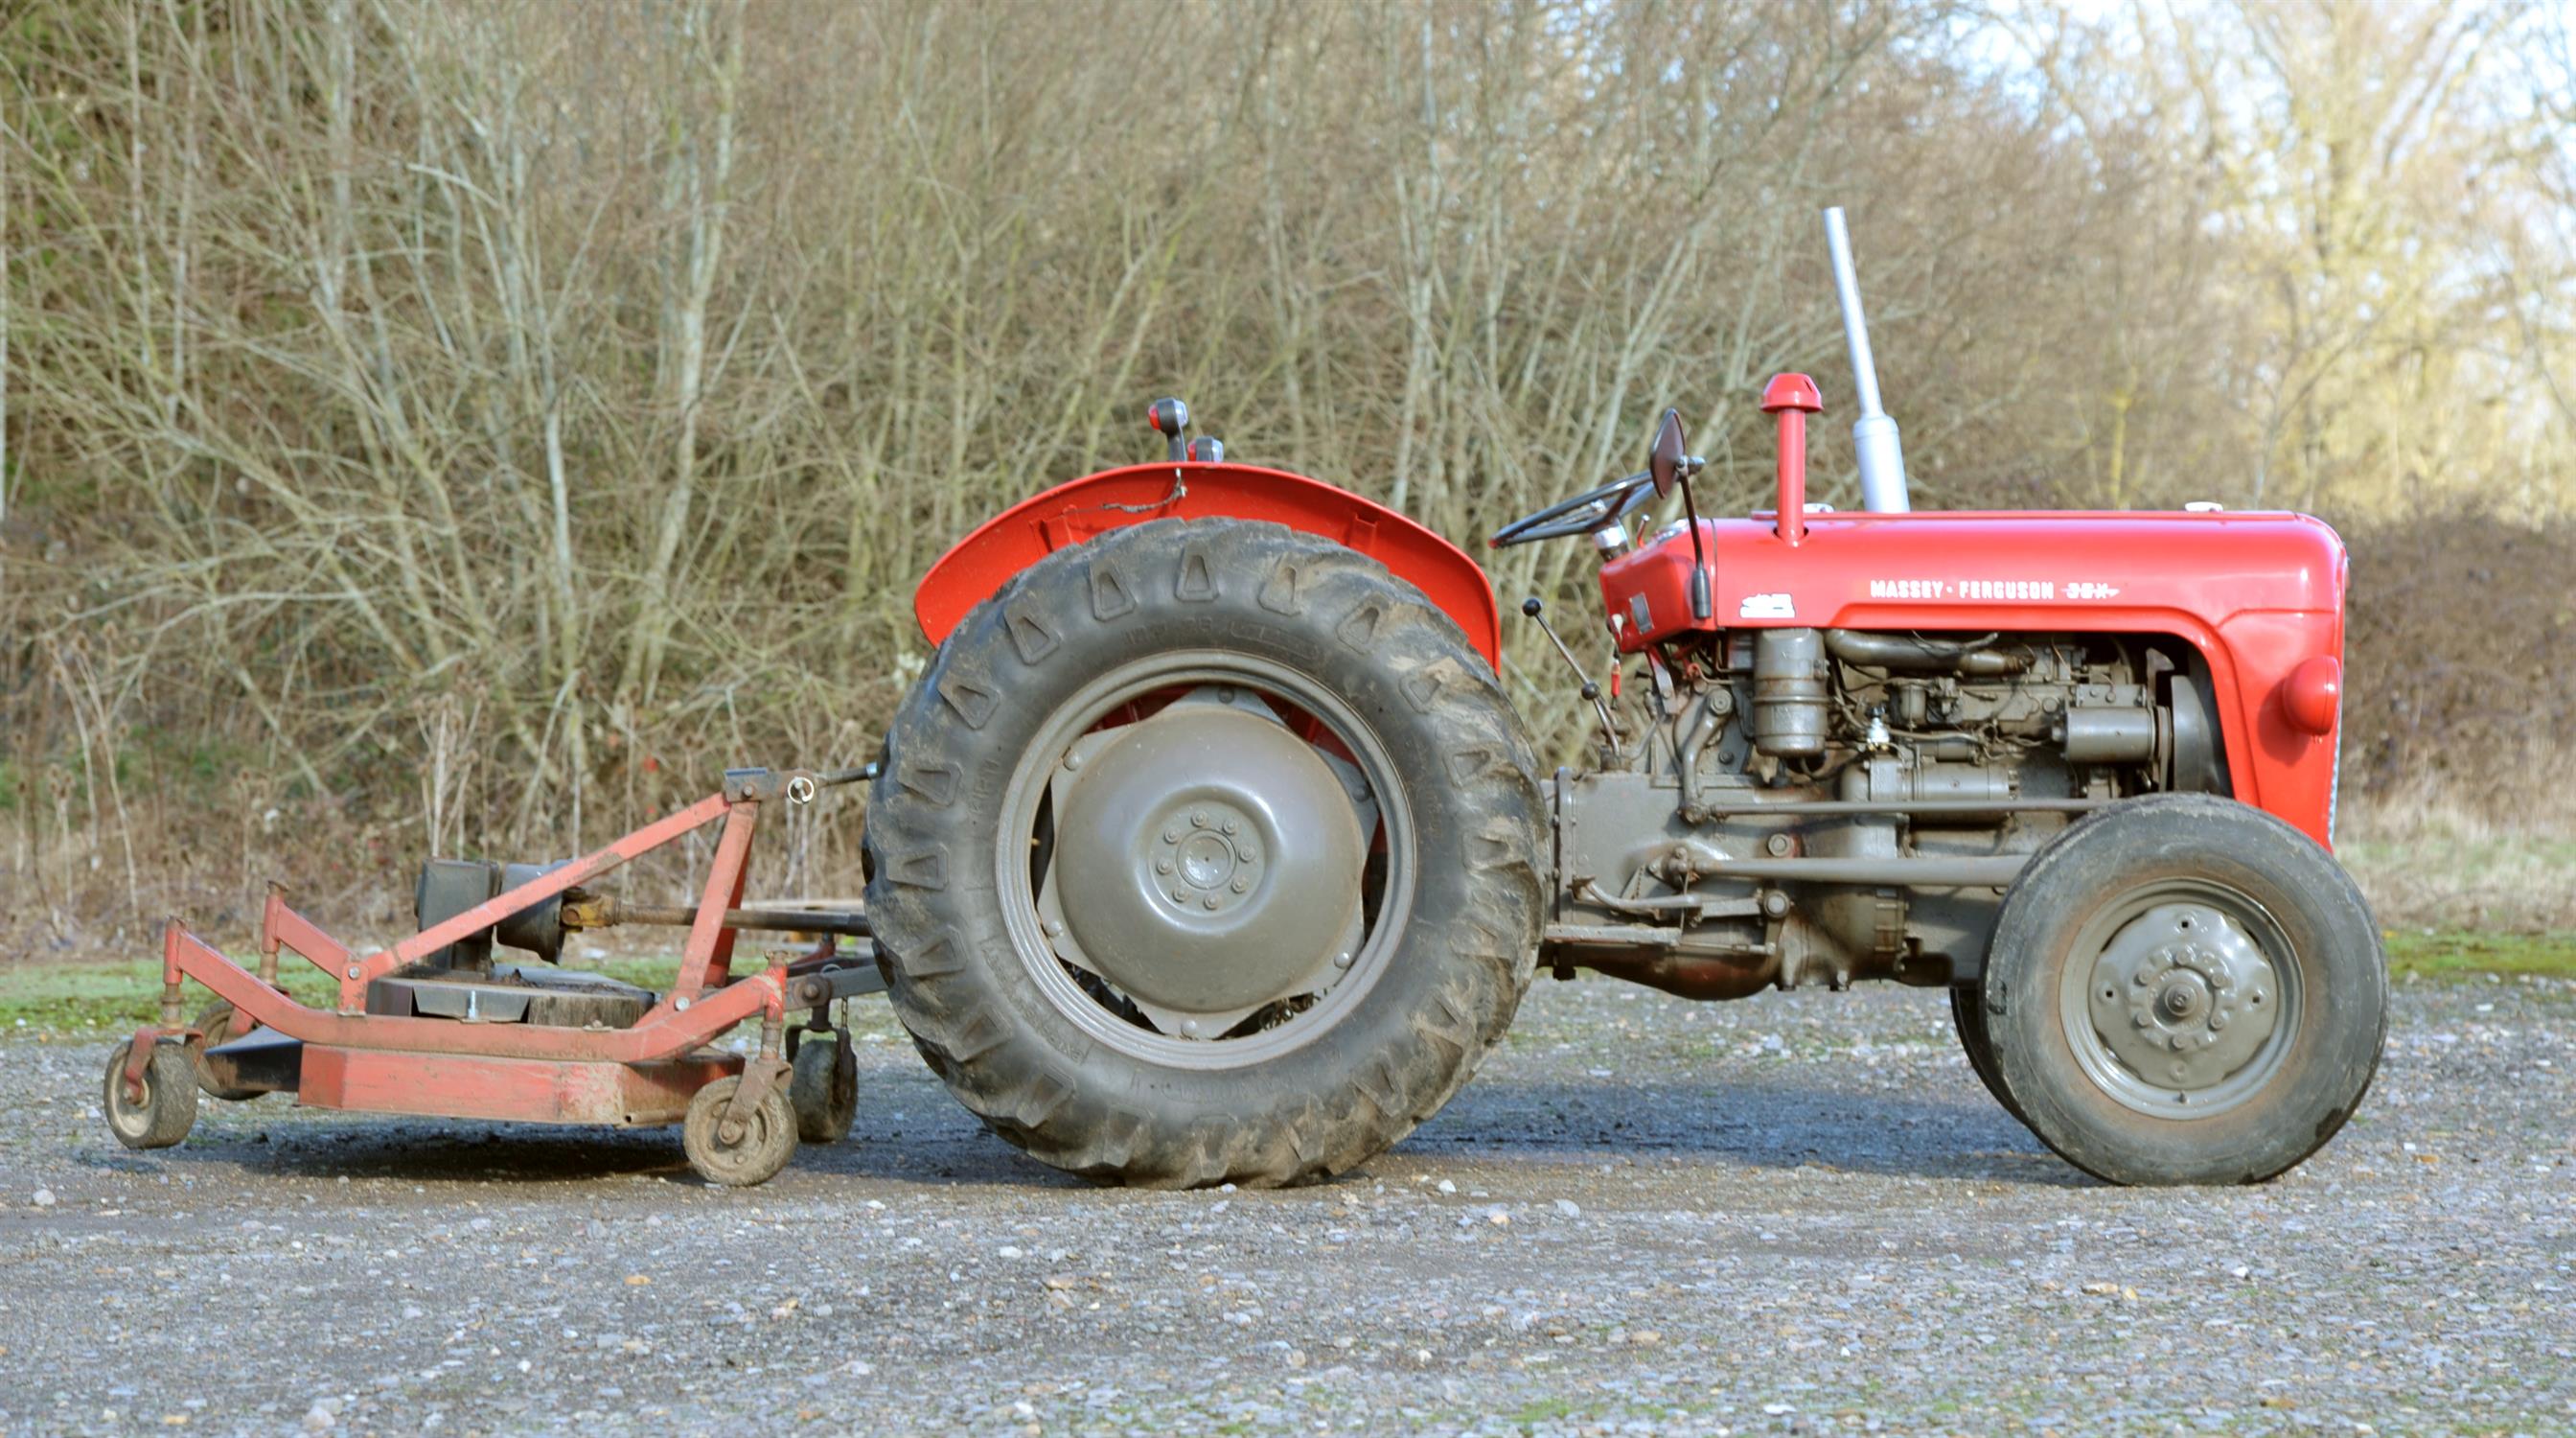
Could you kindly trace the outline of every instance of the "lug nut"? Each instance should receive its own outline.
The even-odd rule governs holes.
[[[1247,892],[1250,886],[1249,878],[1238,876],[1232,882],[1230,886],[1233,892],[1240,894]]]
[[[1335,954],[1332,963],[1338,969],[1346,969],[1353,963],[1354,955],[1346,950]]]
[[[1157,860],[1156,868],[1157,872],[1168,875],[1174,871],[1174,865],[1169,859]]]
[[[1061,937],[1065,931],[1065,926],[1061,921],[1051,919],[1044,922],[1043,926],[1043,932],[1050,937]]]

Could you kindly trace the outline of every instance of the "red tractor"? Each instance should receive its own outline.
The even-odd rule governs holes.
[[[930,570],[915,604],[937,656],[898,709],[869,803],[867,911],[893,1006],[935,1071],[997,1133],[1052,1165],[1099,1178],[1162,1186],[1309,1182],[1367,1160],[1440,1109],[1507,1027],[1536,972],[1586,968],[1698,999],[1875,978],[1948,989],[1961,1046],[1996,1098],[2069,1162],[2115,1183],[2235,1183],[2271,1178],[2319,1148],[2361,1101],[2385,1035],[2386,968],[2368,906],[2331,854],[2346,555],[2324,523],[2295,513],[1909,513],[1896,426],[1881,410],[1838,211],[1826,215],[1862,414],[1854,428],[1866,513],[1806,504],[1804,418],[1822,405],[1806,376],[1780,375],[1762,397],[1780,425],[1777,507],[1740,518],[1700,519],[1681,424],[1666,411],[1644,469],[1504,526],[1492,543],[1592,543],[1616,667],[1608,693],[1582,682],[1596,727],[1589,764],[1545,774],[1499,679],[1499,615],[1489,580],[1467,555],[1405,516],[1312,478],[1227,462],[1175,400],[1151,408],[1169,460],[1079,478],[1022,502],[966,537]],[[1686,518],[1649,530],[1635,516],[1677,492]]]

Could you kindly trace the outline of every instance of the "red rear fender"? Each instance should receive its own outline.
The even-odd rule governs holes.
[[[915,593],[916,615],[927,638],[938,644],[973,609],[1015,574],[1054,552],[1117,528],[1160,519],[1225,517],[1277,523],[1331,540],[1377,560],[1414,586],[1454,620],[1488,661],[1500,667],[1500,617],[1490,583],[1479,566],[1456,546],[1401,514],[1338,487],[1292,473],[1244,465],[1163,462],[1100,472],[1053,487],[1014,506],[967,535],[931,566]]]

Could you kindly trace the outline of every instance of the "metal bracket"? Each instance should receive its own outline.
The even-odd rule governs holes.
[[[123,1081],[128,1102],[141,1104],[146,1098],[144,1077],[151,1056],[160,1038],[160,1030],[147,1026],[137,1030],[131,1041],[123,1069]]]
[[[725,770],[722,793],[728,803],[758,802],[783,798],[798,805],[811,802],[822,788],[873,781],[880,766],[873,762],[860,766],[828,770],[792,769],[784,771],[758,767]]]
[[[792,1071],[789,1062],[774,1056],[763,1056],[747,1061],[733,1097],[718,1125],[717,1136],[723,1143],[732,1144],[741,1142],[751,1116],[781,1079]]]

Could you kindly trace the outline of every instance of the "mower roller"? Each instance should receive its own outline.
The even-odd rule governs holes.
[[[105,1074],[104,1107],[112,1131],[132,1149],[175,1145],[193,1125],[199,1092],[230,1101],[289,1091],[303,1107],[457,1118],[630,1127],[681,1123],[689,1163],[712,1184],[757,1185],[779,1172],[802,1141],[835,1141],[847,1134],[856,1104],[854,1054],[833,1005],[884,988],[872,952],[842,949],[841,938],[868,939],[863,913],[797,907],[741,908],[754,833],[763,804],[809,802],[821,788],[872,778],[873,767],[832,771],[731,770],[720,791],[579,859],[546,867],[432,859],[415,894],[421,930],[391,947],[360,957],[289,905],[285,889],[272,885],[262,914],[258,970],[247,970],[173,920],[165,926],[162,1019],[116,1047]],[[621,924],[661,924],[688,928],[678,979],[660,995],[597,975],[493,962],[495,942],[553,961],[567,934]],[[714,824],[722,825],[695,908],[630,907],[583,887],[631,861]],[[337,982],[336,1004],[327,1010],[296,1003],[278,983],[281,953],[309,961]],[[810,949],[775,954],[755,972],[733,972],[737,934],[758,929],[812,936]],[[759,1047],[749,1058],[714,1046],[729,1030],[758,1019]],[[183,979],[212,989],[217,1002],[183,1023]]]
[[[1369,1159],[1441,1109],[1505,1031],[1536,974],[1590,971],[1700,1000],[1879,979],[1943,990],[1966,1061],[2007,1110],[2069,1162],[2114,1183],[2228,1183],[2267,1180],[2326,1143],[2364,1097],[2385,1037],[2386,967],[2368,905],[2332,856],[2347,558],[2326,524],[2291,512],[1912,513],[1897,424],[1882,408],[1840,211],[1825,226],[1854,376],[1858,514],[1807,502],[1808,424],[1825,397],[1806,374],[1777,375],[1758,397],[1779,444],[1771,509],[1703,519],[1679,413],[1654,424],[1645,467],[1499,527],[1494,548],[1561,539],[1593,549],[1608,667],[1594,668],[1525,601],[1595,731],[1549,773],[1504,687],[1499,605],[1479,564],[1423,524],[1319,479],[1230,461],[1174,398],[1147,407],[1165,458],[1077,478],[1022,501],[962,538],[921,580],[914,611],[937,653],[895,709],[866,808],[864,932],[894,1011],[935,1073],[994,1133],[1053,1166],[1105,1180],[1155,1186],[1311,1183]],[[791,1148],[781,1021],[861,982],[832,948],[727,982],[751,813],[795,780],[763,774],[565,870],[424,875],[423,933],[358,963],[273,896],[258,977],[172,927],[163,1018],[111,1065],[107,1106],[128,1143],[175,1142],[192,1044],[210,1089],[295,1088],[307,1104],[566,1121],[688,1121],[691,1159],[720,1182],[765,1177]],[[543,954],[556,926],[612,917],[575,885],[720,813],[728,822],[672,995],[519,995],[453,979],[484,933]],[[260,1036],[212,1044],[179,1022],[180,979],[194,976],[301,1058],[300,1072],[253,1063]],[[344,976],[337,1013],[296,1007],[270,985],[280,944]],[[747,1066],[703,1045],[756,1014],[765,1039]]]

